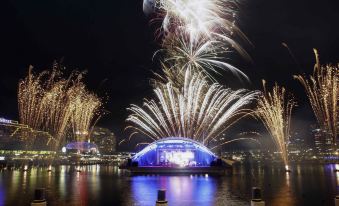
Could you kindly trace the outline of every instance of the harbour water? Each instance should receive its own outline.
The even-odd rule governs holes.
[[[205,175],[184,175],[180,176],[160,175],[148,175],[132,176],[127,172],[120,170],[115,166],[97,165],[83,166],[80,173],[71,166],[61,166],[54,168],[52,172],[48,172],[46,168],[30,168],[26,171],[18,170],[0,170],[0,205],[28,205],[32,201],[35,188],[46,188],[46,197],[49,205],[127,205],[139,205],[144,206],[155,205],[158,189],[166,189],[169,205],[182,206],[188,206],[192,205],[207,206],[222,205],[233,206],[249,205],[251,197],[251,187],[256,186],[262,187],[263,198],[267,205],[278,206],[334,205],[333,199],[338,191],[339,173],[334,171],[335,164],[319,165],[291,165],[292,173],[286,173],[282,167],[278,165],[263,166],[246,164],[234,167],[234,175],[217,177]]]

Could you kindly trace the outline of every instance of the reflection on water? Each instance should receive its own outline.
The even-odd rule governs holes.
[[[30,168],[26,171],[19,170],[7,171],[0,171],[0,205],[29,205],[33,198],[34,188],[46,187],[48,205],[148,205],[154,205],[157,195],[157,189],[166,189],[169,205],[197,205],[201,206],[224,205],[248,205],[251,197],[251,187],[258,186],[262,188],[264,201],[269,205],[334,205],[333,199],[338,189],[339,181],[339,173],[333,172],[338,165],[299,165],[291,166],[292,173],[286,173],[283,167],[275,166],[265,166],[243,165],[236,167],[232,176],[216,177],[205,175],[172,176],[154,175],[132,176],[114,166],[104,166],[95,165],[81,167],[81,172],[77,172],[76,167],[64,166],[53,168],[52,172],[48,172],[46,168]]]
[[[218,179],[208,177],[204,175],[186,176],[158,176],[155,175],[151,176],[143,176],[133,177],[131,180],[131,187],[132,195],[134,202],[138,202],[139,205],[153,205],[156,198],[156,192],[155,188],[163,188],[167,190],[167,198],[172,205],[216,205],[216,191],[218,187]]]
[[[5,191],[3,186],[1,184],[0,187],[0,204],[3,204],[5,201]]]
[[[337,191],[339,188],[339,172],[336,172],[336,177],[337,187]],[[336,171],[339,171],[339,164],[336,164],[335,167]]]

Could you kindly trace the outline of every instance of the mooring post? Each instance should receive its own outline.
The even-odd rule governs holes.
[[[47,206],[47,202],[45,198],[45,189],[43,188],[38,188],[40,189],[35,189],[34,198],[33,203],[32,201],[31,206]]]
[[[156,202],[156,206],[168,206],[168,203],[166,199],[166,191],[165,189],[162,189],[158,190],[157,200]]]
[[[253,187],[252,190],[252,195],[251,206],[265,206],[265,202],[262,200],[261,189],[257,187]]]
[[[335,206],[339,206],[339,195],[336,195],[334,202],[335,200]]]

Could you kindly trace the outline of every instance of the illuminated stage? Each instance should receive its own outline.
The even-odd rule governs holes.
[[[152,143],[139,152],[123,166],[120,168],[129,170],[133,173],[219,173],[229,173],[231,167],[225,163],[206,147],[200,143],[187,138],[170,137],[172,138],[165,138]]]

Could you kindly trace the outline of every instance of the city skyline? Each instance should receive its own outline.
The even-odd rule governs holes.
[[[62,1],[4,1],[0,9],[0,60],[1,64],[0,75],[0,205],[142,205],[166,206],[171,205],[242,206],[328,205],[339,206],[339,151],[338,147],[339,113],[339,26],[339,0],[317,0],[154,0],[96,1],[84,0]]]
[[[30,6],[24,3],[15,3],[7,4],[9,18],[4,20],[9,29],[4,32],[6,41],[3,48],[4,52],[1,56],[3,65],[6,69],[1,69],[0,74],[4,77],[0,83],[2,88],[0,106],[0,112],[2,116],[12,119],[18,119],[16,97],[17,82],[27,74],[29,64],[34,65],[34,72],[39,72],[51,66],[54,60],[59,60],[63,58],[68,73],[75,68],[88,71],[85,81],[90,89],[107,98],[104,107],[110,112],[97,124],[110,128],[119,136],[125,136],[123,129],[126,125],[125,120],[127,116],[126,108],[133,103],[141,103],[142,97],[151,97],[152,89],[149,85],[150,79],[154,77],[151,71],[159,71],[157,63],[151,60],[154,50],[160,47],[154,39],[154,28],[149,27],[148,19],[142,12],[141,6],[142,2],[133,1],[114,3],[123,11],[130,9],[135,9],[131,16],[125,16],[124,12],[115,12],[100,9],[104,6],[114,6],[109,2],[97,5],[102,13],[98,13],[88,2],[76,3],[69,5],[61,3],[42,4],[38,7],[24,10]],[[297,13],[303,6],[300,2],[292,8],[288,8],[289,2],[283,1],[276,3],[281,7],[282,13],[275,13],[277,5],[267,4],[260,1],[253,3],[239,4],[237,23],[238,27],[242,29],[253,45],[246,43],[242,44],[252,58],[253,64],[236,55],[230,62],[242,69],[251,79],[252,84],[239,85],[237,80],[226,72],[223,76],[217,76],[219,81],[234,88],[245,87],[251,89],[260,89],[260,83],[263,78],[270,80],[268,85],[273,85],[274,81],[286,87],[288,91],[293,93],[299,105],[293,113],[295,128],[301,128],[307,130],[299,125],[307,125],[315,123],[315,118],[301,86],[293,79],[292,74],[311,74],[315,60],[312,50],[313,46],[319,49],[321,64],[336,62],[339,58],[334,51],[339,47],[339,42],[335,38],[339,30],[335,26],[335,13],[324,14],[314,17],[313,13],[319,9],[331,10],[335,7],[335,3],[321,3],[309,2],[302,16]],[[239,123],[251,128],[256,127],[257,123],[251,121]],[[81,19],[72,16],[71,12],[80,12]],[[40,15],[46,15],[44,19],[36,20]],[[327,25],[321,24],[321,19],[326,19]],[[142,31],[142,35],[134,35],[138,30]],[[286,43],[290,49],[285,48],[281,43]],[[118,24],[123,19],[129,23]],[[261,10],[267,10],[266,14],[260,14]],[[100,49],[95,47],[97,43],[101,45]],[[60,15],[52,11],[60,10]],[[24,37],[24,41],[20,43],[20,37]],[[13,44],[16,50],[9,49]],[[305,29],[299,30],[301,24]],[[235,129],[233,135],[240,131]],[[334,15],[331,19],[326,15]],[[107,15],[112,18],[102,18]],[[18,21],[22,23],[13,25]],[[32,37],[37,35],[42,38]],[[127,60],[133,57],[133,61]],[[68,23],[64,21],[67,17]]]

